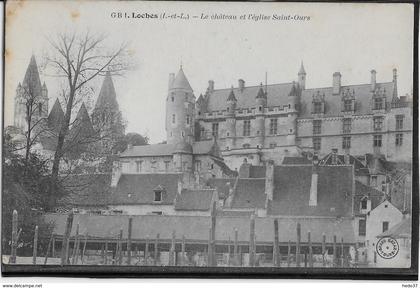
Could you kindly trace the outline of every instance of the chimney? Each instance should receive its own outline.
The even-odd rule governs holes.
[[[337,165],[337,155],[338,149],[334,148],[332,150],[331,160],[331,164],[333,165]]]
[[[397,79],[397,70],[395,67],[393,70],[393,90],[392,95],[394,99],[397,99],[398,97]]]
[[[245,86],[245,81],[243,79],[239,79],[238,82],[238,87],[241,92],[244,90]]]
[[[340,93],[341,85],[341,76],[340,72],[335,72],[333,75],[333,94],[336,95]]]
[[[265,192],[267,195],[267,199],[272,201],[273,199],[274,181],[274,161],[270,160],[267,162],[266,169],[265,188]]]
[[[371,70],[371,91],[375,91],[376,85],[376,70],[372,69],[374,70]]]
[[[311,181],[310,193],[309,206],[317,206],[317,196],[318,176],[318,164],[319,164],[317,155],[314,155],[313,160],[312,172]]]
[[[208,92],[212,93],[214,90],[214,82],[213,80],[209,80],[208,83]]]
[[[174,81],[175,77],[175,74],[174,73],[170,73],[169,76],[168,86],[168,90],[170,90]]]

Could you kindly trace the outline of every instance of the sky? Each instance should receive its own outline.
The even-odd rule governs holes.
[[[122,113],[127,122],[127,132],[146,134],[154,144],[165,140],[165,105],[169,73],[176,73],[181,65],[197,97],[206,90],[209,79],[215,80],[215,89],[236,86],[239,78],[245,79],[246,85],[257,85],[265,80],[266,72],[268,84],[295,81],[302,60],[307,73],[306,88],[331,86],[333,72],[342,72],[342,85],[370,83],[370,70],[376,69],[378,82],[392,82],[392,69],[397,67],[399,95],[412,92],[413,8],[408,4],[271,3],[141,2],[36,1],[8,2],[6,14],[5,125],[13,124],[13,100],[18,83],[22,81],[32,53],[40,64],[49,45],[45,38],[64,31],[83,33],[88,29],[96,33],[105,33],[109,36],[104,44],[112,50],[122,42],[128,42],[136,69],[114,78],[117,97]],[[236,15],[291,15],[310,16],[310,21],[285,21],[277,20],[257,21],[251,20],[165,19],[120,19],[111,17],[112,12],[162,14],[181,13],[198,16],[215,14]],[[51,109],[60,88],[57,78],[41,73],[41,81],[45,81],[49,91]],[[97,96],[102,79],[98,78],[91,84]]]

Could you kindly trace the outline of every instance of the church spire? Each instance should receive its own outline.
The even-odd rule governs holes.
[[[39,95],[40,95],[41,91],[41,87],[42,87],[39,74],[38,68],[35,57],[36,56],[32,55],[30,61],[30,62],[27,68],[22,86],[29,90],[34,96]]]
[[[95,105],[95,109],[104,109],[106,108],[114,111],[118,111],[119,110],[119,106],[116,97],[116,93],[113,82],[111,74],[109,71],[107,71],[98,97],[97,101]]]
[[[298,75],[306,75],[306,73],[303,63],[303,61],[301,61],[300,71],[299,69]]]

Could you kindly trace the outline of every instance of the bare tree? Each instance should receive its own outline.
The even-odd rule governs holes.
[[[54,206],[56,200],[54,196],[55,184],[59,174],[60,162],[66,152],[65,139],[69,134],[73,110],[76,104],[85,97],[90,83],[98,76],[104,75],[108,71],[113,75],[119,75],[129,68],[128,58],[126,49],[127,45],[124,42],[115,49],[106,49],[104,46],[106,37],[102,35],[92,34],[89,31],[83,34],[70,33],[58,34],[55,40],[47,39],[51,46],[54,56],[48,57],[47,62],[55,68],[56,72],[55,76],[63,78],[66,85],[64,119],[58,132],[57,143],[54,156],[51,175],[53,180],[51,183],[50,192],[51,205]]]

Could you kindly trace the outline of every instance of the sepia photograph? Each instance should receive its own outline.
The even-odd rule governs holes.
[[[355,278],[359,277],[417,279],[418,255],[418,205],[417,62],[418,5],[411,3],[312,3],[116,1],[18,1],[5,2],[1,244],[3,275],[16,274],[39,276],[69,273],[84,277],[105,274],[109,277],[252,277],[284,278],[303,274],[311,278]]]

